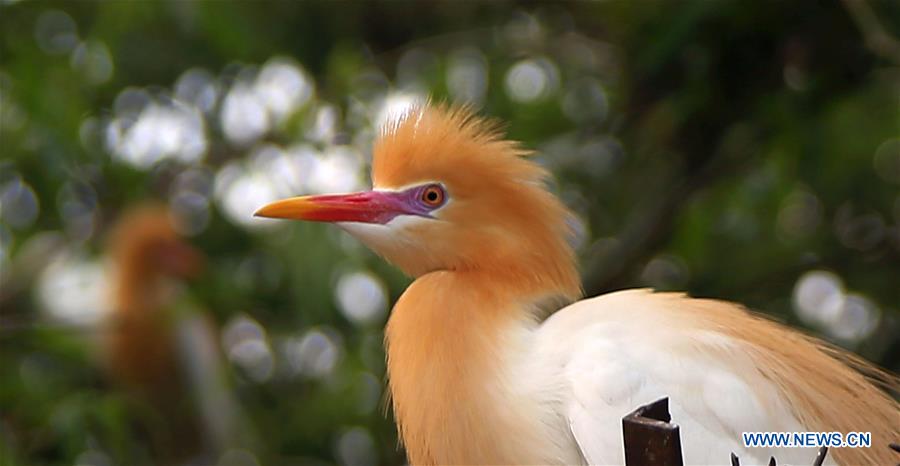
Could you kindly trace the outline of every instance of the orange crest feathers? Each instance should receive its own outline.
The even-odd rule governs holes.
[[[538,182],[546,177],[546,172],[536,164],[519,158],[532,154],[517,142],[505,140],[499,121],[477,116],[468,106],[454,107],[444,104],[435,105],[426,104],[413,108],[397,120],[384,126],[375,145],[373,157],[373,182],[378,187],[398,187],[417,182],[465,176],[463,172],[473,169],[468,175],[492,172],[513,181],[525,181]]]
[[[425,104],[412,110],[394,123],[386,126],[374,146],[372,176],[374,188],[397,189],[430,182],[440,182],[446,187],[450,201],[437,215],[449,227],[428,232],[428,254],[450,258],[439,268],[462,269],[490,269],[496,271],[512,271],[514,280],[529,283],[532,288],[555,291],[573,299],[580,294],[580,280],[575,265],[574,254],[568,242],[571,232],[569,219],[574,215],[545,187],[551,173],[525,156],[532,154],[517,142],[506,139],[498,122],[477,116],[467,107]]]

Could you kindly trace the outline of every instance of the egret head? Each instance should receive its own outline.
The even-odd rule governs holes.
[[[518,143],[506,140],[495,122],[477,117],[467,109],[427,105],[413,109],[395,123],[384,128],[374,147],[372,166],[373,190],[359,193],[296,197],[275,202],[260,208],[256,216],[334,222],[411,276],[417,276],[436,270],[488,270],[495,273],[519,275],[550,282],[567,295],[578,295],[580,285],[568,239],[570,212],[545,188],[548,172],[527,158],[528,153]]]
[[[199,274],[203,266],[203,256],[190,245],[175,231],[168,209],[155,205],[143,205],[133,209],[120,218],[112,237],[112,245],[113,255],[119,266],[123,271],[134,273],[144,277],[169,276],[188,278]]]

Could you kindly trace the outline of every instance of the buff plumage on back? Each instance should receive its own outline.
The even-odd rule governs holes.
[[[685,320],[692,321],[701,328],[722,333],[741,343],[764,377],[778,387],[800,422],[810,431],[833,432],[872,432],[873,448],[837,448],[828,452],[841,464],[896,464],[897,456],[887,445],[900,439],[900,404],[878,387],[900,393],[900,379],[877,368],[850,353],[782,326],[761,316],[750,314],[737,304],[707,299],[692,299],[677,293],[647,294],[650,299],[667,300],[670,308]]]
[[[447,270],[488,269],[514,283],[521,282],[530,290],[551,291],[571,300],[581,295],[580,277],[575,266],[574,254],[568,242],[571,233],[567,219],[572,215],[560,201],[545,189],[550,173],[526,157],[532,153],[516,142],[505,139],[498,123],[478,117],[469,108],[440,105],[426,105],[410,110],[404,117],[384,128],[374,147],[372,174],[374,187],[381,189],[395,189],[426,182],[441,182],[447,187],[452,203],[442,213],[442,219],[453,223],[456,228],[435,234],[428,246],[428,254],[442,257],[442,264]]]

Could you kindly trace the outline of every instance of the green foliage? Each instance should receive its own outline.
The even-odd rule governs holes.
[[[900,29],[900,6],[894,2],[860,3],[874,12],[875,25],[837,4],[720,1],[575,3],[532,6],[529,2],[359,3],[303,2],[0,2],[0,464],[152,464],[153,414],[112,388],[95,353],[102,330],[86,316],[102,304],[84,297],[97,289],[84,283],[68,294],[86,302],[73,319],[54,312],[53,270],[102,264],[110,225],[131,206],[149,199],[163,200],[190,219],[189,240],[209,258],[207,272],[185,286],[222,330],[221,344],[247,432],[242,445],[224,453],[222,465],[249,457],[261,464],[401,464],[391,415],[383,416],[383,309],[356,321],[338,297],[355,272],[393,303],[410,281],[341,232],[320,225],[251,223],[246,204],[272,194],[298,194],[325,185],[343,186],[357,175],[362,186],[378,113],[391,98],[429,95],[438,100],[465,101],[506,122],[510,136],[524,142],[557,177],[554,188],[581,218],[584,235],[579,251],[587,291],[592,294],[625,287],[649,286],[738,301],[856,351],[894,371],[900,370],[900,105],[900,58],[865,41],[877,26],[895,37]],[[244,139],[236,136],[252,127],[254,106],[239,107],[235,126],[226,123],[226,101],[280,63],[309,83],[306,99],[282,93],[263,101],[264,129]],[[802,286],[819,283],[840,300],[829,317],[803,311]],[[178,123],[138,140],[134,129],[151,107]],[[261,329],[254,352],[239,349],[228,329]],[[204,110],[200,94],[181,93],[179,86],[200,75],[212,98]],[[198,120],[203,148],[193,160],[186,150]],[[154,152],[151,148],[175,134],[179,143]],[[342,169],[325,177],[330,162]]]

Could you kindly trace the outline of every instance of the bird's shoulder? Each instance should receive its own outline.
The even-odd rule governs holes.
[[[627,290],[580,301],[557,312],[539,328],[537,350],[547,366],[561,372],[557,376],[567,384],[563,389],[570,430],[590,463],[623,463],[621,418],[640,406],[669,396],[673,421],[682,426],[682,441],[685,458],[691,462],[722,463],[735,451],[750,463],[767,459],[765,450],[745,451],[740,443],[740,432],[802,430],[775,388],[756,370],[754,362],[745,353],[740,342],[717,330],[709,314],[725,313],[738,320],[749,314],[739,306],[724,302],[693,300],[682,294],[656,293],[649,290]],[[810,462],[811,458],[802,457],[800,462]]]

